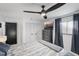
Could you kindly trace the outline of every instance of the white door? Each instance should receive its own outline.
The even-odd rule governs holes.
[[[26,43],[36,41],[36,37],[37,35],[36,34],[39,30],[39,24],[37,23],[26,23],[25,26],[25,32],[24,30],[25,35],[25,39],[23,39],[23,42]]]

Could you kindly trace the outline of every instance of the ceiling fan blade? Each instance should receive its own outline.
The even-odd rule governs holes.
[[[47,13],[56,9],[64,5],[65,4],[67,3],[58,3],[48,9],[46,10],[46,14]]]
[[[23,11],[29,13],[34,13],[41,14],[41,12],[29,11]]]

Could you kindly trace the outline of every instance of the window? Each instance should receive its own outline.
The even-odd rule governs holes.
[[[73,21],[70,21],[66,22],[61,22],[62,29],[62,33],[66,35],[72,35],[73,27]]]
[[[61,26],[62,30],[63,40],[64,49],[68,51],[71,51],[72,39],[73,27],[73,16],[69,16],[71,17],[66,17],[62,18]]]

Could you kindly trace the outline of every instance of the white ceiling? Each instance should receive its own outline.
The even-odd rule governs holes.
[[[65,15],[70,14],[74,12],[79,10],[79,3],[68,3],[63,6],[51,12],[50,12],[47,14],[49,18],[57,17]]]
[[[45,9],[47,9],[53,5],[55,4],[51,3],[53,4],[49,3],[43,3],[45,4],[41,3],[0,3],[0,15],[8,16],[19,17],[28,17],[32,19],[42,19],[40,15],[38,14],[26,13],[22,12],[25,10],[32,11],[41,11],[42,7],[41,9],[41,5],[45,5],[46,6]]]
[[[17,17],[26,17],[27,18],[28,17],[34,19],[41,19],[43,18],[39,15],[38,14],[26,13],[22,12],[25,10],[32,11],[41,11],[41,5],[45,5],[46,6],[45,9],[47,9],[51,7],[53,5],[57,3],[0,3],[0,15],[10,16]],[[73,3],[71,4],[66,4],[63,6],[59,8],[58,9],[48,13],[47,15],[49,19],[50,18],[51,18],[63,15],[73,12],[77,10],[79,10],[79,3],[74,3],[76,4]]]
[[[0,3],[0,8],[4,10],[3,11],[8,9],[8,11],[12,10],[13,8],[13,10],[17,9],[28,10],[41,11],[41,6],[44,5],[45,5],[45,9],[47,9],[53,5],[57,4],[55,3]],[[35,8],[35,9],[34,10],[34,8]]]

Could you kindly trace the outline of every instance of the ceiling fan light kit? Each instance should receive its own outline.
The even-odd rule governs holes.
[[[33,13],[40,14],[44,19],[48,19],[47,18],[46,14],[51,11],[53,11],[59,8],[65,4],[67,3],[58,3],[54,5],[53,6],[46,10],[44,9],[45,7],[45,5],[42,5],[41,8],[42,8],[41,12],[28,11],[23,11],[29,13]]]
[[[45,13],[41,13],[41,16],[45,16],[47,14]]]

